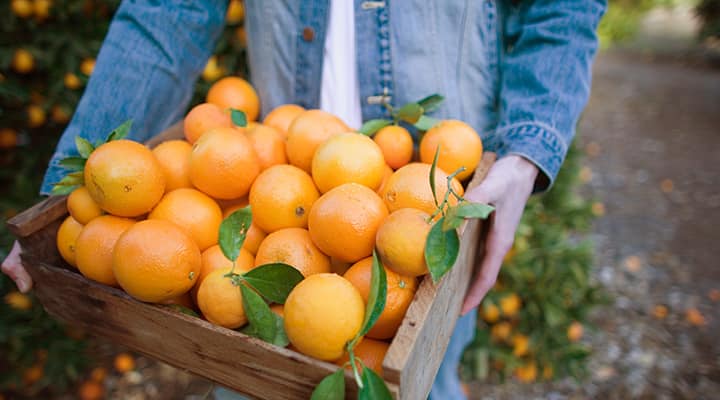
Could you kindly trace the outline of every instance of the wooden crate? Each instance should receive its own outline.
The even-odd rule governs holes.
[[[8,221],[9,228],[18,237],[23,249],[22,261],[34,281],[35,294],[50,315],[88,332],[123,345],[174,366],[209,379],[236,391],[261,399],[307,399],[318,382],[337,369],[336,365],[314,359],[290,350],[271,345],[260,340],[182,313],[164,306],[139,302],[121,290],[88,280],[64,262],[56,249],[55,238],[58,227],[67,215],[65,196],[54,196],[43,201]],[[456,265],[436,286],[427,275],[421,284],[383,363],[384,377],[395,398],[405,400],[426,399],[431,387],[458,317],[463,298],[472,275],[476,251],[480,243],[481,228],[478,220],[466,222],[461,229],[461,249]],[[476,186],[485,176],[496,156],[487,152],[469,187]],[[151,140],[148,145],[152,146],[165,140],[182,137],[182,127],[176,125]],[[356,398],[357,387],[350,373],[346,373],[348,398]]]

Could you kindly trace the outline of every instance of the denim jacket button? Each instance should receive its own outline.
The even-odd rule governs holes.
[[[302,32],[302,36],[304,41],[309,42],[313,40],[315,35],[315,31],[310,27],[305,27]]]

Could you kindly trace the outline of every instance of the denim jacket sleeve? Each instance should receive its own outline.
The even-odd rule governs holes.
[[[141,142],[161,131],[180,118],[191,97],[194,83],[205,64],[223,27],[227,1],[219,0],[192,2],[177,0],[145,1],[125,0],[118,9],[97,58],[96,66],[70,123],[60,139],[45,176],[41,189],[41,194],[49,194],[53,184],[59,181],[66,172],[58,163],[61,158],[77,154],[74,143],[75,136],[81,136],[93,142],[103,139],[113,129],[129,118],[133,120],[130,138]]]
[[[520,0],[516,6],[508,8],[504,27],[505,49],[501,62],[500,103],[498,125],[494,134],[499,154],[518,154],[532,161],[542,173],[536,183],[536,191],[546,190],[550,187],[558,172],[574,135],[576,124],[589,96],[592,60],[597,48],[596,29],[606,7],[606,0],[589,0],[585,1],[569,0]]]

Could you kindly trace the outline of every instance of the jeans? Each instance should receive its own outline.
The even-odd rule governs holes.
[[[473,340],[475,333],[477,314],[477,307],[466,315],[459,318],[449,343],[443,360],[437,374],[429,396],[429,400],[465,400],[466,398],[460,382],[458,371],[459,362],[467,345]],[[213,394],[216,400],[246,400],[249,398],[222,387],[216,387]]]

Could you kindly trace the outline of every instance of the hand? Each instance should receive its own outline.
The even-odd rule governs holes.
[[[538,173],[537,167],[529,161],[519,155],[509,155],[494,163],[485,179],[479,186],[467,191],[464,198],[469,201],[493,205],[496,208],[490,219],[491,224],[485,244],[485,252],[480,269],[470,287],[463,304],[462,311],[463,315],[479,305],[481,301],[490,289],[494,286],[504,257],[513,245],[515,233],[528,199],[533,189],[534,183]]]
[[[32,280],[23,266],[20,260],[21,247],[17,241],[15,241],[9,254],[2,263],[1,270],[13,280],[14,280],[20,292],[25,293],[31,289],[32,285]]]

